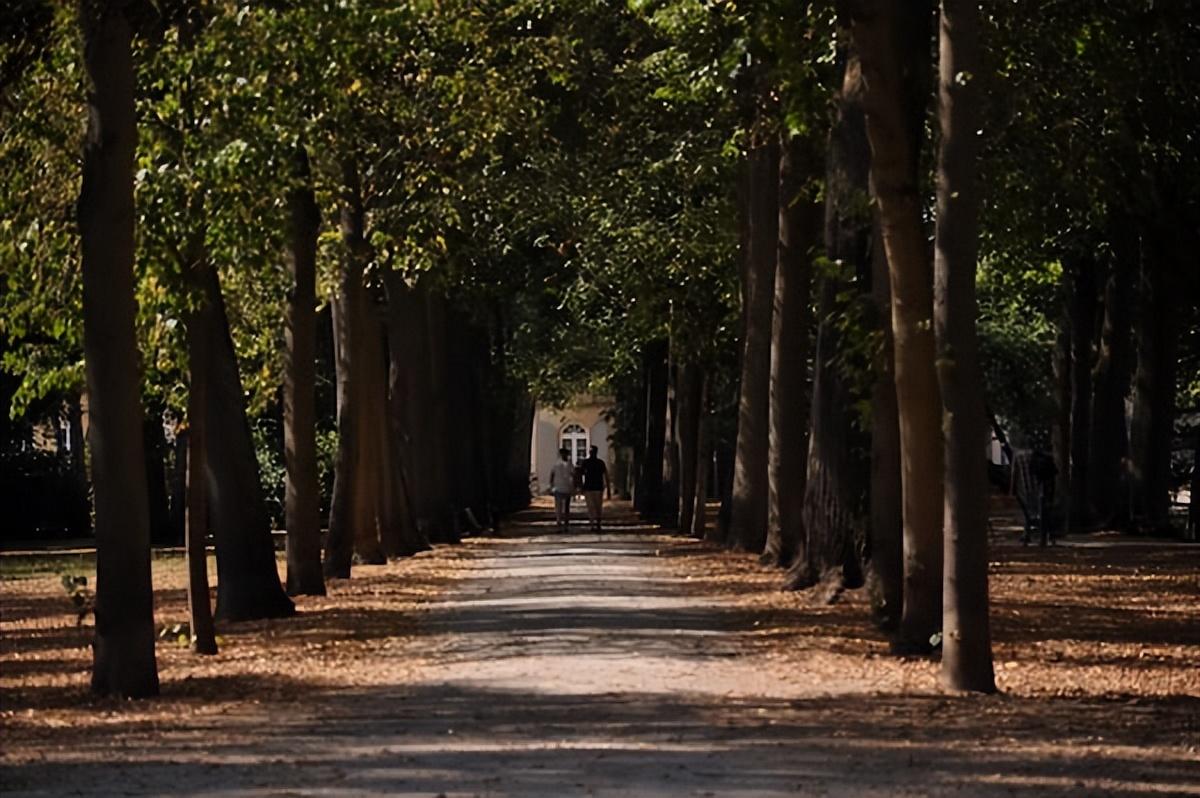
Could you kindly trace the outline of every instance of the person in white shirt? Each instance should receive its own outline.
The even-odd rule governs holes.
[[[560,532],[566,532],[569,527],[570,503],[575,491],[575,469],[570,460],[570,451],[564,448],[560,450],[560,460],[552,467],[549,478],[550,490],[554,497],[556,521]]]

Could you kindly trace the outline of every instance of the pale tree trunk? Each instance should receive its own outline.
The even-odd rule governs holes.
[[[871,182],[888,259],[892,301],[896,388],[901,448],[901,471],[903,504],[904,570],[903,607],[897,642],[898,650],[929,651],[931,636],[940,628],[942,607],[942,532],[943,462],[940,397],[934,359],[932,265],[926,250],[918,167],[910,122],[914,99],[903,84],[903,67],[918,56],[904,51],[917,46],[915,39],[907,42],[901,31],[913,12],[909,3],[898,0],[865,0],[859,4],[853,22],[853,36],[862,60],[866,128],[871,147]]]
[[[891,327],[891,301],[887,259],[877,222],[872,243],[872,295],[882,335],[879,369],[872,385],[871,400],[871,453],[869,546],[870,556],[868,583],[873,615],[882,629],[893,631],[899,626],[903,604],[903,544],[901,464],[898,416],[894,377],[894,348]]]
[[[813,250],[821,243],[823,211],[807,181],[818,169],[819,159],[810,139],[795,137],[782,143],[779,166],[778,235],[770,359],[768,459],[768,510],[764,562],[784,568],[789,567],[804,536],[802,513],[806,480],[809,400],[806,394],[810,338],[813,319],[811,307]]]
[[[1128,488],[1125,483],[1129,449],[1126,418],[1126,402],[1131,386],[1133,359],[1132,321],[1135,304],[1134,292],[1139,250],[1136,226],[1127,214],[1115,214],[1109,224],[1114,258],[1104,289],[1102,327],[1094,372],[1089,453],[1089,482],[1090,504],[1096,513],[1098,522],[1109,528],[1125,526],[1129,521]]]
[[[128,697],[144,697],[158,694],[149,545],[149,513],[142,444],[138,351],[135,334],[133,161],[137,138],[134,102],[134,67],[132,57],[132,33],[122,0],[84,0],[79,4],[85,66],[90,82],[87,100],[89,116],[83,151],[83,175],[77,209],[82,251],[84,350],[89,409],[89,438],[94,496],[97,573],[95,611],[96,620],[91,687],[95,693]]]
[[[778,210],[779,150],[776,136],[761,131],[749,152],[748,250],[742,290],[744,320],[739,389],[737,438],[735,452],[730,523],[727,544],[738,550],[761,553],[765,547],[768,503],[768,459],[772,318],[778,238]]]
[[[285,261],[293,286],[286,305],[285,336],[287,358],[283,391],[284,438],[286,475],[285,490],[285,514],[287,573],[287,592],[291,595],[326,595],[321,563],[318,475],[316,449],[315,375],[316,371],[316,300],[315,289],[317,242],[321,220],[312,187],[308,153],[302,144],[294,154],[294,185],[289,193],[289,236]]]
[[[988,435],[976,330],[977,309],[975,288],[980,198],[977,176],[980,141],[978,134],[982,96],[982,57],[978,0],[941,0],[939,84],[941,138],[939,143],[938,166],[934,325],[937,344],[937,372],[942,397],[945,444],[945,495],[942,681],[953,689],[994,693],[988,602],[988,477],[984,453]]]

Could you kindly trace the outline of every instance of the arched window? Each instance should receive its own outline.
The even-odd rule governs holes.
[[[562,429],[560,436],[560,449],[566,449],[571,452],[572,461],[578,464],[587,458],[588,440],[588,434],[585,428],[578,424],[569,424]]]

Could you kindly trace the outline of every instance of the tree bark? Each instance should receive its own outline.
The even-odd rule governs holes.
[[[995,693],[990,636],[988,598],[988,477],[984,452],[988,434],[976,329],[977,309],[975,283],[981,198],[977,178],[982,91],[982,59],[978,0],[941,0],[939,82],[941,140],[939,144],[935,253],[934,324],[937,347],[937,373],[942,399],[942,427],[945,440],[945,487],[942,681],[953,689]]]
[[[940,426],[941,414],[937,376],[934,365],[932,265],[926,251],[917,157],[919,143],[914,141],[911,120],[920,102],[903,82],[907,65],[923,62],[928,43],[904,34],[904,28],[925,16],[898,0],[865,0],[859,4],[852,25],[855,44],[862,61],[866,128],[871,150],[871,185],[879,210],[880,226],[888,258],[892,300],[896,390],[901,447],[904,541],[904,605],[896,643],[899,650],[929,651],[931,637],[940,627],[942,608],[942,497],[943,455]]]
[[[1064,268],[1069,280],[1069,303],[1071,368],[1070,468],[1067,501],[1068,509],[1066,531],[1073,532],[1088,528],[1094,522],[1088,502],[1089,493],[1088,484],[1089,436],[1091,429],[1093,346],[1097,308],[1096,262],[1077,256],[1064,258]]]
[[[765,547],[768,503],[768,461],[772,316],[778,241],[779,148],[777,137],[761,131],[749,152],[749,236],[743,287],[744,336],[742,343],[738,409],[738,427],[735,453],[730,524],[726,543],[737,550],[761,553]]]
[[[1149,237],[1150,252],[1143,261],[1140,280],[1137,334],[1137,363],[1131,424],[1132,476],[1135,519],[1142,528],[1155,533],[1169,531],[1171,447],[1174,427],[1178,334],[1176,323],[1178,304],[1174,289],[1175,272],[1187,263],[1186,259],[1172,257],[1170,242],[1175,232],[1169,228]]]
[[[678,367],[677,418],[679,489],[679,515],[677,529],[684,534],[692,534],[697,502],[697,488],[700,427],[702,410],[701,406],[704,375],[702,367],[694,363],[683,363]]]
[[[210,599],[207,562],[208,507],[205,473],[207,466],[207,419],[208,345],[211,310],[202,304],[190,314],[187,332],[190,380],[188,398],[189,445],[187,450],[185,544],[188,572],[187,595],[191,644],[194,653],[213,656],[218,653]],[[196,236],[187,267],[192,287],[201,288],[203,271],[210,267],[203,251],[203,240]]]
[[[656,340],[645,344],[642,355],[643,363],[642,371],[645,400],[645,426],[635,494],[635,507],[643,519],[652,520],[658,516],[663,498],[663,468],[666,439],[668,389],[668,343],[664,340]]]
[[[707,532],[707,502],[709,494],[710,476],[713,469],[713,438],[712,421],[708,400],[711,377],[706,373],[701,375],[699,396],[697,400],[697,411],[696,472],[694,494],[694,507],[691,519],[690,533],[693,538],[700,540],[705,539]]]
[[[1093,393],[1089,442],[1089,498],[1098,522],[1109,528],[1126,526],[1129,518],[1126,464],[1130,453],[1126,419],[1126,400],[1130,392],[1134,357],[1132,330],[1135,278],[1137,272],[1139,250],[1136,225],[1126,214],[1117,214],[1110,224],[1112,246],[1114,258],[1104,289],[1102,330],[1092,379]]]
[[[768,495],[767,531],[763,562],[789,568],[804,535],[802,518],[807,466],[809,400],[806,395],[810,338],[813,319],[811,307],[813,249],[820,244],[823,216],[821,207],[806,184],[817,169],[818,159],[810,140],[798,137],[782,143],[779,167],[778,242],[773,304],[769,386]]]
[[[357,466],[361,446],[359,418],[360,379],[355,376],[356,360],[363,345],[362,306],[364,301],[362,252],[364,219],[358,170],[352,159],[343,160],[339,224],[345,249],[339,271],[337,289],[332,301],[337,397],[337,420],[338,444],[335,460],[335,471],[323,569],[325,578],[350,578],[357,529],[361,522],[359,497],[362,493]]]
[[[159,686],[155,656],[149,540],[149,513],[142,440],[138,352],[135,334],[133,162],[137,139],[132,34],[123,0],[83,0],[79,6],[85,66],[90,82],[87,100],[89,116],[83,151],[83,175],[77,210],[82,250],[84,350],[89,409],[89,437],[94,495],[97,570],[92,690],[100,694],[133,697],[157,695]]]
[[[217,270],[204,269],[202,302],[206,304],[208,368],[206,415],[206,459],[209,494],[209,522],[216,540],[218,575],[216,618],[234,621],[291,616],[295,609],[280,583],[270,525],[262,493],[258,464],[244,404],[244,395]]]
[[[663,461],[662,471],[663,475],[662,489],[658,506],[655,513],[655,522],[668,528],[677,528],[680,512],[680,469],[679,392],[680,368],[674,356],[668,355],[667,373],[666,416],[664,428]]]
[[[283,390],[285,465],[285,514],[287,573],[286,581],[288,595],[326,595],[322,570],[319,514],[320,493],[317,468],[315,391],[316,367],[316,299],[315,290],[317,243],[321,219],[314,195],[307,149],[299,144],[294,155],[294,185],[288,195],[289,219],[288,242],[285,261],[293,286],[286,305],[285,336],[287,359]]]
[[[834,601],[844,588],[861,586],[862,576],[857,546],[864,523],[863,499],[867,476],[865,448],[854,429],[852,413],[855,402],[839,361],[843,346],[837,317],[845,312],[843,295],[850,293],[853,277],[869,274],[868,255],[870,223],[861,210],[868,186],[869,153],[862,110],[859,100],[861,72],[854,49],[843,41],[838,44],[838,64],[842,77],[827,145],[824,241],[826,258],[836,266],[826,271],[818,284],[818,322],[813,364],[807,470],[802,521],[805,536],[797,549],[783,586],[790,590],[820,585],[824,600]]]
[[[450,438],[448,407],[448,374],[450,366],[447,355],[448,332],[445,297],[436,287],[425,291],[427,329],[425,340],[428,351],[429,416],[423,423],[427,424],[433,437],[427,449],[431,473],[431,503],[434,521],[430,537],[435,543],[460,543],[460,532],[456,510],[454,506],[449,453],[446,443]]]
[[[898,412],[894,378],[894,345],[891,327],[891,300],[887,259],[877,222],[872,243],[872,295],[882,336],[878,372],[872,384],[871,401],[871,453],[869,545],[870,557],[868,583],[873,615],[882,629],[893,632],[899,626],[903,604],[903,544],[901,464]]]

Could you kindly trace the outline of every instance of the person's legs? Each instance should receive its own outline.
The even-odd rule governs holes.
[[[559,529],[565,532],[569,526],[569,518],[571,494],[567,493],[554,493],[556,515],[556,519]]]
[[[592,525],[596,530],[600,530],[603,494],[603,491],[587,491],[585,494],[589,519]]]

